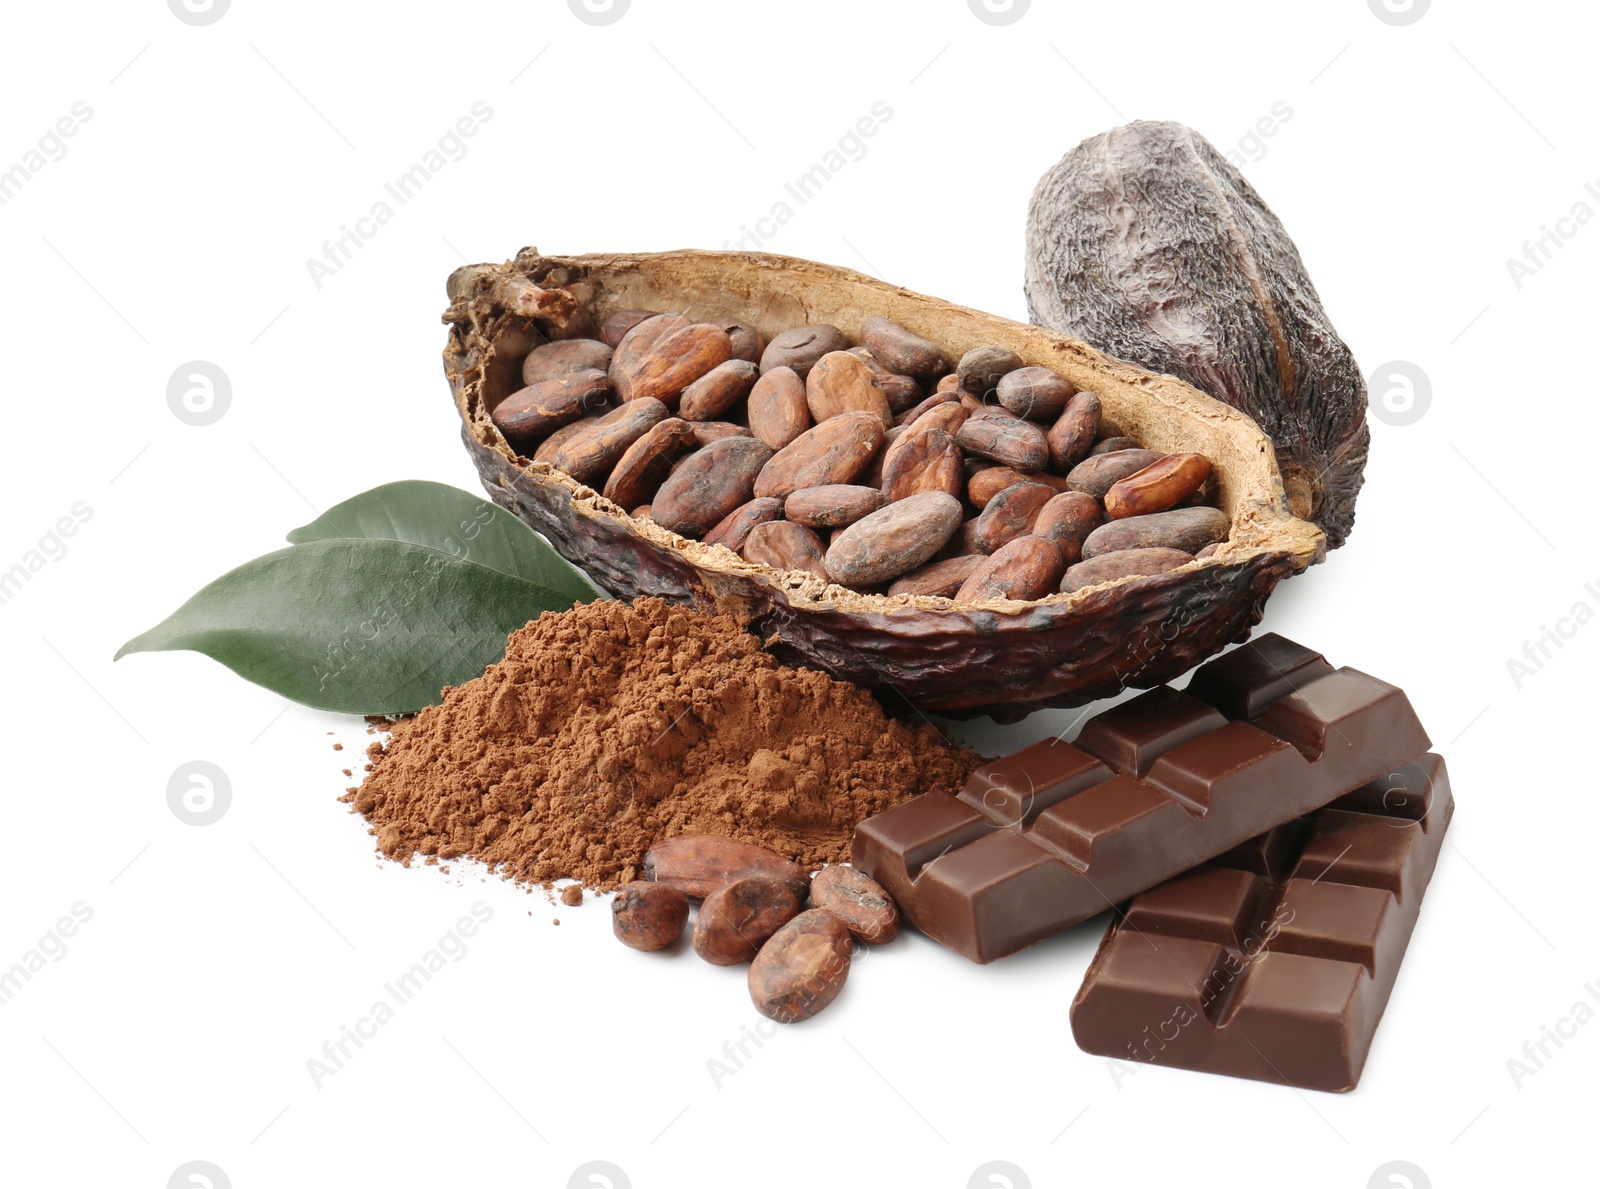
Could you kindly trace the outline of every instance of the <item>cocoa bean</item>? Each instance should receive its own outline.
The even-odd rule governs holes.
[[[670,413],[661,401],[642,397],[585,424],[585,429],[564,442],[552,457],[552,465],[568,474],[580,483],[593,484],[607,476],[630,446]]]
[[[559,379],[577,372],[593,369],[604,372],[608,370],[612,357],[612,349],[604,343],[591,339],[572,339],[543,344],[531,351],[524,361],[522,369],[522,381],[524,385],[532,385],[548,380]]]
[[[743,550],[744,559],[750,563],[765,565],[780,571],[804,571],[828,581],[828,575],[823,562],[825,549],[820,537],[811,529],[788,520],[774,520],[756,526],[750,531]]]
[[[1083,543],[1082,554],[1085,559],[1132,549],[1164,548],[1192,554],[1207,545],[1226,539],[1230,528],[1229,516],[1219,509],[1204,506],[1178,509],[1109,521],[1089,534]]]
[[[1021,419],[1018,415],[998,405],[986,404],[980,408],[969,412],[968,420],[977,420],[994,419],[1006,421],[1017,421]]]
[[[843,413],[852,411],[869,412],[878,416],[885,430],[893,425],[893,417],[887,401],[870,368],[863,360],[847,351],[830,352],[815,363],[806,377],[806,399],[812,420],[819,424]]]
[[[760,370],[765,373],[777,367],[790,367],[801,379],[805,379],[813,365],[826,354],[847,349],[851,345],[839,328],[826,324],[815,324],[787,330],[771,338],[761,357]]]
[[[614,350],[609,375],[620,400],[627,401],[630,391],[631,378],[661,340],[694,324],[686,317],[676,314],[654,314],[642,319],[625,333]]]
[[[746,361],[758,365],[761,357],[763,346],[760,334],[753,327],[738,321],[731,320],[714,323],[729,336],[733,359]]]
[[[974,543],[980,552],[991,554],[1009,542],[1030,532],[1034,522],[1046,504],[1058,493],[1051,487],[1042,483],[1020,482],[1006,488],[993,498],[979,515],[974,533]]]
[[[1047,434],[1051,467],[1064,473],[1070,470],[1089,455],[1096,438],[1101,432],[1101,403],[1096,393],[1080,391],[1069,399],[1063,410]]]
[[[697,323],[670,330],[650,340],[647,347],[639,350],[635,344],[642,332],[656,322],[652,319],[635,328],[618,348],[613,357],[612,377],[620,398],[625,401],[649,397],[674,406],[685,388],[731,358],[731,341],[724,331],[712,324]]]
[[[1090,457],[1123,450],[1143,448],[1140,443],[1129,437],[1119,435],[1117,436],[1105,437],[1095,443],[1090,452]]]
[[[901,576],[932,558],[961,524],[961,502],[945,492],[926,492],[892,503],[844,529],[826,552],[825,564],[831,580],[846,586],[870,586]]]
[[[564,443],[574,436],[584,431],[598,417],[594,413],[585,418],[568,424],[555,431],[540,444],[533,456],[533,461],[553,465],[552,460]]]
[[[1002,376],[996,390],[1000,405],[1018,416],[1038,421],[1054,421],[1061,414],[1069,399],[1078,392],[1074,385],[1048,368],[1033,366],[1017,369]]]
[[[832,418],[803,433],[773,456],[756,481],[755,494],[759,496],[785,496],[801,488],[851,482],[864,471],[883,443],[884,429],[881,418],[872,413],[848,412]]]
[[[1119,519],[1164,511],[1174,507],[1202,488],[1211,472],[1211,462],[1203,455],[1192,453],[1177,453],[1169,455],[1128,477],[1118,481],[1107,491],[1104,501],[1107,517]]]
[[[604,496],[621,506],[627,508],[647,503],[667,476],[673,461],[692,446],[692,427],[682,419],[670,417],[657,423],[626,449],[612,470],[603,490]]]
[[[792,888],[776,880],[755,875],[724,885],[707,895],[696,919],[692,940],[694,950],[704,960],[714,965],[729,966],[751,961],[766,941],[780,928],[800,913],[800,902]]]
[[[887,502],[883,493],[873,487],[842,484],[834,484],[801,489],[790,494],[785,501],[785,517],[789,521],[812,528],[836,528],[848,525],[877,510]]]
[[[1206,559],[1215,556],[1221,546],[1221,542],[1208,545],[1196,552],[1194,556],[1197,560]]]
[[[806,398],[805,383],[792,368],[780,366],[763,372],[751,390],[748,402],[748,421],[753,434],[775,451],[782,450],[808,429],[812,424]]]
[[[917,569],[894,581],[887,590],[890,595],[918,595],[952,597],[966,580],[986,562],[985,555],[973,553],[933,562]]]
[[[884,317],[873,315],[863,320],[860,333],[862,342],[891,372],[900,373],[921,380],[935,380],[949,370],[948,362],[938,346]]]
[[[664,481],[652,501],[652,518],[664,528],[685,536],[698,537],[718,524],[724,517],[752,498],[756,476],[772,457],[772,451],[754,438],[728,437],[690,454]]]
[[[546,380],[513,392],[501,401],[491,412],[491,419],[514,447],[524,451],[566,425],[607,407],[613,387],[606,374],[595,369],[585,369],[554,379]]]
[[[1193,561],[1193,557],[1181,551],[1163,548],[1145,548],[1124,550],[1081,561],[1067,568],[1061,583],[1061,592],[1070,592],[1131,576],[1152,576],[1167,573]]]
[[[941,428],[919,426],[904,430],[904,435],[884,451],[882,493],[890,503],[924,492],[941,491],[959,499],[964,487],[961,450],[952,436]]]
[[[735,423],[714,421],[693,421],[688,422],[695,447],[703,447],[727,438],[738,437],[749,438],[753,436],[747,427]]]
[[[1001,378],[1007,373],[1023,367],[1024,363],[1015,353],[1007,349],[991,345],[974,348],[962,356],[957,368],[957,374],[961,391],[982,401],[989,394],[995,391]]]
[[[1065,480],[1043,472],[1024,472],[1012,467],[993,465],[974,472],[966,483],[967,498],[974,507],[982,511],[997,494],[1014,484],[1026,482],[1045,484],[1058,493],[1066,490]]]
[[[910,425],[932,409],[958,401],[955,393],[947,391],[936,391],[897,416],[897,424]]]
[[[940,379],[935,389],[936,392],[948,392],[958,396],[960,395],[959,377],[957,373],[951,372]]]
[[[762,876],[787,884],[799,898],[807,894],[810,880],[805,870],[767,848],[723,835],[685,834],[659,841],[647,851],[643,863],[643,873],[646,880],[678,888],[690,898],[701,899],[722,885],[747,877]]]
[[[985,559],[980,567],[962,585],[954,597],[956,602],[964,604],[994,599],[1029,601],[1041,598],[1056,591],[1065,569],[1065,560],[1061,552],[1053,543],[1038,536],[1024,535],[1011,540]]]
[[[735,358],[720,364],[684,388],[679,401],[679,415],[688,421],[714,421],[748,395],[759,374],[755,363]]]
[[[889,372],[865,345],[849,348],[848,353],[857,357],[867,364],[889,404],[891,411],[898,415],[920,401],[923,395],[921,385],[911,376]]]
[[[1163,452],[1141,449],[1131,449],[1089,457],[1068,471],[1066,479],[1068,489],[1082,491],[1101,501],[1112,485],[1164,457]]]
[[[1033,522],[1030,532],[1053,542],[1062,553],[1065,563],[1071,565],[1081,560],[1083,541],[1105,521],[1100,504],[1092,497],[1082,492],[1070,491],[1058,494],[1046,503]]]
[[[774,521],[782,514],[783,500],[768,497],[754,499],[738,507],[709,531],[703,539],[706,545],[722,545],[736,553],[742,553],[751,532],[759,525]]]
[[[600,337],[602,342],[613,349],[617,347],[631,330],[645,320],[658,316],[658,311],[640,310],[625,310],[612,313],[603,320],[600,327]]]
[[[688,917],[689,901],[681,890],[664,884],[644,881],[634,881],[624,886],[613,899],[611,907],[614,935],[624,944],[637,950],[648,951],[660,950],[672,944],[681,936]]]
[[[1000,418],[989,417],[977,418],[969,416],[957,432],[957,441],[968,453],[1025,471],[1042,471],[1049,462],[1049,452],[1044,431],[1034,423],[1010,417]]]
[[[635,519],[651,519],[651,509],[650,505],[640,505],[632,510],[630,516]]]
[[[894,426],[885,431],[883,444],[866,469],[854,481],[860,485],[870,486],[881,489],[884,481],[884,470],[895,444],[907,435],[906,427]]]
[[[780,1023],[794,1023],[810,1018],[828,1006],[841,991],[850,969],[852,943],[850,931],[841,919],[823,909],[808,909],[780,928],[757,953],[747,977],[753,1003],[763,1015]]]
[[[852,867],[835,864],[825,867],[813,878],[810,889],[809,907],[828,911],[841,920],[854,936],[868,944],[884,944],[894,939],[898,932],[899,918],[898,909],[889,894],[870,876]]]

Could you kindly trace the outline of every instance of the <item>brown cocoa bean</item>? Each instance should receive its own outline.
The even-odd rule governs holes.
[[[612,356],[612,349],[604,343],[593,339],[572,339],[543,344],[531,351],[524,361],[522,369],[522,381],[525,386],[560,378],[585,370],[608,371]]]
[[[957,373],[951,372],[940,379],[935,389],[936,392],[949,392],[957,396],[961,395],[959,384],[959,377]]]
[[[962,585],[955,596],[957,603],[969,603],[995,599],[1030,601],[1044,597],[1056,590],[1064,572],[1066,563],[1061,551],[1051,542],[1039,536],[1024,535],[1010,541],[995,551]]]
[[[1101,433],[1101,403],[1096,393],[1080,391],[1069,399],[1061,414],[1053,424],[1047,434],[1051,466],[1058,471],[1066,473],[1088,456],[1097,436]]]
[[[858,484],[882,489],[884,480],[884,470],[890,454],[896,443],[906,436],[906,427],[894,426],[885,431],[883,443],[867,468],[854,480]]]
[[[935,556],[935,561],[940,561],[969,556],[987,556],[979,548],[976,540],[978,524],[978,517],[974,516],[965,520],[946,544]]]
[[[1211,473],[1211,463],[1205,456],[1194,453],[1174,453],[1112,485],[1104,497],[1106,513],[1112,520],[1165,511],[1174,507],[1201,488]]]
[[[1058,494],[1046,503],[1033,522],[1030,532],[1053,542],[1062,553],[1065,564],[1070,565],[1081,560],[1083,541],[1104,522],[1104,515],[1099,503],[1092,497],[1082,492],[1070,491]]]
[[[868,586],[891,580],[914,569],[934,556],[961,524],[961,502],[945,492],[926,492],[892,503],[844,529],[826,552],[825,565],[832,580],[846,586]]]
[[[812,425],[806,398],[806,384],[792,368],[780,366],[762,373],[750,392],[747,408],[750,428],[755,436],[776,451],[789,445]]]
[[[970,411],[975,412],[987,407],[982,399],[976,396],[961,392],[959,398],[961,404]]]
[[[985,555],[973,553],[930,563],[894,581],[887,590],[890,595],[916,595],[952,597],[966,580],[987,561]]]
[[[1061,592],[1070,592],[1132,576],[1153,576],[1170,572],[1194,560],[1192,556],[1182,551],[1163,548],[1145,548],[1124,550],[1081,561],[1067,568],[1061,583]]]
[[[626,332],[615,348],[609,374],[619,398],[625,401],[628,397],[630,378],[654,349],[659,341],[692,325],[691,320],[679,314],[654,314],[642,319]]]
[[[890,503],[924,492],[941,491],[959,499],[964,487],[964,475],[961,450],[952,435],[935,426],[919,427],[905,429],[904,435],[884,451],[882,493]]]
[[[772,451],[754,438],[728,437],[690,454],[664,481],[652,501],[652,518],[664,528],[685,536],[699,537],[715,526],[732,511],[751,500],[756,476],[772,457]]]
[[[969,412],[968,420],[977,420],[994,419],[1006,421],[1017,421],[1021,419],[1018,415],[1000,406],[991,404],[985,404],[980,408]]]
[[[492,410],[491,419],[514,447],[522,451],[539,442],[562,427],[587,415],[605,410],[613,388],[605,373],[592,369],[584,369],[558,378],[543,381],[511,393]]]
[[[1117,436],[1105,437],[1095,443],[1090,452],[1090,457],[1108,453],[1130,449],[1138,449],[1142,448],[1140,443],[1129,437],[1119,435]]]
[[[832,418],[803,433],[773,456],[757,479],[755,493],[759,496],[785,496],[801,488],[851,482],[865,470],[882,445],[885,433],[881,418],[872,413],[848,412]]]
[[[1192,554],[1207,545],[1226,539],[1230,528],[1229,516],[1219,509],[1208,507],[1192,507],[1112,520],[1091,532],[1083,543],[1082,554],[1085,559],[1132,549],[1165,548]]]
[[[591,414],[585,418],[568,424],[555,431],[540,444],[533,456],[533,461],[553,465],[552,460],[564,443],[585,430],[594,420],[598,419],[598,414]]]
[[[947,391],[936,391],[897,416],[897,424],[910,425],[932,409],[958,401],[955,393]]]
[[[724,331],[712,324],[698,323],[677,327],[673,322],[663,332],[641,342],[641,335],[658,321],[651,319],[634,328],[614,353],[611,375],[619,396],[624,401],[649,397],[675,406],[684,389],[719,365],[731,360],[731,341]]]
[[[729,966],[751,961],[766,941],[780,928],[800,913],[800,902],[791,886],[776,880],[755,875],[724,885],[706,896],[696,919],[692,940],[694,950],[704,960],[714,965]]]
[[[760,368],[763,374],[777,367],[790,367],[801,379],[805,379],[813,365],[824,356],[832,352],[846,350],[850,345],[844,334],[836,327],[824,323],[793,328],[773,337],[763,352],[760,362]]]
[[[782,514],[783,500],[768,497],[754,499],[738,507],[709,531],[703,539],[706,545],[722,545],[736,553],[742,553],[750,534],[757,526],[774,521]]]
[[[816,529],[844,527],[879,509],[887,502],[883,493],[875,487],[841,484],[834,484],[801,489],[790,494],[785,500],[784,511],[786,519],[797,524]]]
[[[643,873],[646,880],[678,888],[691,899],[702,899],[720,886],[743,878],[762,876],[787,884],[799,898],[807,894],[810,880],[805,870],[767,848],[723,835],[685,834],[659,841],[647,851],[643,863]]]
[[[1025,472],[1009,466],[991,465],[980,470],[975,470],[966,482],[965,489],[969,502],[980,511],[987,507],[990,501],[1003,490],[1018,483],[1041,483],[1059,493],[1066,490],[1065,480],[1044,472]]]
[[[828,575],[824,565],[825,548],[818,534],[811,529],[788,520],[774,520],[754,527],[748,536],[743,551],[744,559],[750,563],[765,565],[780,571],[804,571],[828,581]]]
[[[600,339],[606,345],[615,349],[632,329],[647,319],[658,316],[658,311],[640,310],[623,310],[614,312],[605,318],[600,327]]]
[[[753,1003],[763,1015],[780,1023],[794,1023],[810,1018],[828,1006],[841,991],[849,972],[852,945],[850,931],[841,919],[824,909],[808,909],[780,928],[757,953],[747,977]]]
[[[893,425],[893,417],[887,401],[870,368],[863,360],[847,351],[828,353],[817,361],[806,377],[806,400],[812,420],[818,424],[846,412],[858,411],[876,414],[886,430]]]
[[[961,447],[971,454],[1025,471],[1042,471],[1049,462],[1049,452],[1044,431],[1037,424],[1008,416],[1004,418],[969,416],[957,432],[956,438]]]
[[[1221,546],[1221,543],[1214,543],[1204,547],[1195,553],[1194,557],[1198,560],[1206,559],[1215,556]]]
[[[610,473],[627,449],[651,428],[670,414],[663,402],[642,397],[585,424],[585,429],[564,442],[552,457],[552,465],[568,474],[580,483],[597,484]]]
[[[991,554],[1009,542],[1030,532],[1034,522],[1046,504],[1058,493],[1051,487],[1042,483],[1022,482],[1008,487],[991,499],[978,517],[974,543],[980,552]]]
[[[898,415],[920,401],[923,395],[921,385],[911,376],[890,372],[864,345],[851,348],[848,353],[856,356],[868,365],[885,396],[892,412]]]
[[[613,899],[611,907],[614,936],[624,944],[637,950],[654,951],[668,947],[681,936],[688,917],[689,901],[681,890],[664,884],[641,881],[634,881],[624,886]]]
[[[1119,451],[1087,458],[1067,472],[1066,481],[1068,489],[1082,491],[1101,501],[1113,484],[1141,470],[1165,456],[1159,451],[1138,449]]]
[[[995,391],[1001,378],[1007,373],[1025,366],[1022,360],[1012,351],[997,346],[988,345],[975,348],[963,355],[957,367],[960,391],[981,401]]]
[[[828,911],[841,920],[854,936],[868,944],[884,944],[894,939],[898,932],[899,918],[898,909],[889,894],[870,876],[852,867],[835,864],[823,868],[811,881],[809,907]]]
[[[863,319],[860,333],[862,343],[891,371],[924,380],[935,380],[950,370],[942,350],[935,344],[914,334],[902,326],[882,316],[874,315]]]
[[[759,366],[763,345],[759,332],[747,324],[734,320],[715,322],[720,329],[729,335],[733,359],[746,361]]]
[[[670,417],[658,422],[626,449],[612,470],[603,490],[603,495],[622,507],[631,508],[648,502],[668,475],[672,462],[691,447],[693,442],[693,428],[680,418]]]
[[[738,437],[749,438],[753,436],[747,427],[736,423],[713,421],[693,421],[688,422],[695,447],[703,447],[727,438]]]
[[[748,395],[759,374],[755,363],[735,358],[720,364],[684,388],[679,401],[679,415],[689,421],[714,421]]]
[[[633,509],[630,515],[635,519],[651,519],[651,509],[650,505],[642,505]]]
[[[1054,421],[1061,413],[1069,400],[1077,391],[1076,387],[1063,377],[1044,367],[1031,366],[1017,369],[1002,376],[996,388],[999,404],[1017,416],[1039,421]]]

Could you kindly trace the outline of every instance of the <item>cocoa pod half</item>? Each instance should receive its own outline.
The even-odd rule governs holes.
[[[643,862],[643,873],[646,880],[677,888],[690,898],[702,899],[722,885],[751,876],[763,876],[787,884],[799,898],[807,894],[810,881],[805,869],[764,847],[723,835],[684,834],[655,843],[647,852]]]
[[[652,519],[670,531],[692,537],[700,537],[735,509],[751,500],[756,477],[773,456],[771,450],[754,438],[730,437],[707,446],[686,457],[664,481],[652,501]]]
[[[780,1023],[791,1023],[810,1018],[828,1006],[839,994],[847,977],[851,960],[851,933],[843,921],[825,909],[807,909],[776,932],[758,952],[747,975],[752,1001],[762,1014]]]
[[[1084,541],[1081,553],[1085,559],[1129,549],[1162,548],[1178,550],[1191,554],[1208,545],[1224,540],[1228,535],[1230,524],[1228,516],[1219,509],[1199,506],[1113,520],[1095,529]]]

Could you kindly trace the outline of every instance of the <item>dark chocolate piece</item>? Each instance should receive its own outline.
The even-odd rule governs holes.
[[[1072,1032],[1080,1047],[1092,1054],[1331,1091],[1347,1091],[1356,1085],[1412,932],[1453,811],[1447,772],[1440,756],[1429,754],[1312,814],[1280,826],[1196,869],[1134,897],[1103,940],[1071,1009]]]
[[[1050,739],[976,770],[961,794],[926,793],[861,822],[855,833],[851,862],[883,885],[915,927],[973,961],[987,962],[1021,949],[1367,783],[1427,749],[1429,740],[1401,690],[1351,669],[1333,670],[1321,656],[1279,637],[1267,636],[1201,667],[1186,693],[1160,687],[1094,717],[1073,746]]]

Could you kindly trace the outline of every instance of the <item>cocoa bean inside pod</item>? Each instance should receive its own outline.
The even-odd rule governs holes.
[[[582,483],[596,482],[607,476],[629,447],[655,425],[669,415],[665,404],[650,398],[643,398],[631,402],[585,424],[584,429],[565,441],[553,455],[552,464]]]
[[[805,380],[807,405],[813,422],[820,423],[846,412],[868,412],[877,416],[886,430],[893,426],[894,420],[886,397],[867,363],[849,351],[829,352],[818,360],[808,373]]]
[[[703,834],[684,834],[657,842],[647,851],[643,863],[644,879],[677,888],[692,899],[702,899],[719,887],[743,878],[762,876],[787,884],[799,898],[807,894],[810,882],[807,872],[796,864],[765,847],[728,836]]]
[[[583,432],[592,421],[597,419],[597,414],[589,414],[586,418],[571,422],[558,429],[543,441],[533,455],[533,461],[553,465],[553,460],[566,441]]]
[[[1051,466],[1060,472],[1066,473],[1088,456],[1101,429],[1102,403],[1094,392],[1079,392],[1070,398],[1047,434]]]
[[[743,551],[745,560],[754,564],[764,565],[781,572],[802,571],[827,580],[828,576],[824,563],[825,546],[816,532],[800,524],[785,519],[756,525],[748,535]]]
[[[763,1015],[780,1023],[795,1023],[812,1017],[832,1003],[844,986],[851,965],[851,932],[842,920],[825,909],[807,909],[777,931],[762,947],[749,967],[748,983],[753,1003]]]
[[[606,374],[595,369],[584,369],[557,378],[539,382],[512,393],[494,407],[492,417],[495,425],[513,446],[525,450],[546,438],[564,426],[606,408],[612,392],[612,385]]]
[[[737,437],[749,438],[753,436],[747,427],[735,423],[711,421],[689,421],[688,425],[695,447],[703,447],[726,438]]]
[[[1050,487],[1058,493],[1067,490],[1064,479],[1042,472],[1024,472],[1013,467],[994,465],[972,473],[966,484],[966,493],[969,502],[980,511],[984,510],[992,499],[1002,491],[1018,483],[1039,483]]]
[[[628,332],[645,320],[659,315],[658,311],[638,309],[617,311],[607,316],[600,324],[600,338],[603,343],[614,349],[619,345]]]
[[[736,553],[742,553],[750,534],[758,525],[774,521],[782,515],[783,500],[769,497],[753,499],[732,511],[706,534],[703,542],[708,545],[722,545]]]
[[[705,898],[695,922],[692,942],[694,950],[703,960],[715,965],[736,965],[752,960],[765,942],[780,928],[800,913],[800,902],[794,890],[783,882],[755,875],[719,887]]]
[[[1069,491],[1060,493],[1050,499],[1039,512],[1029,531],[1054,543],[1061,552],[1066,564],[1071,565],[1081,560],[1083,541],[1104,522],[1104,515],[1098,502],[1084,492]]]
[[[1113,484],[1141,470],[1165,456],[1159,451],[1140,449],[1130,449],[1089,457],[1071,469],[1066,476],[1068,489],[1082,491],[1101,501]]]
[[[888,593],[895,596],[910,595],[953,597],[965,581],[985,563],[985,555],[975,553],[945,559],[927,564],[897,579],[890,585]]]
[[[1006,488],[991,500],[977,518],[974,542],[980,552],[992,553],[1016,538],[1029,533],[1034,522],[1046,505],[1057,493],[1052,487],[1041,483],[1021,482]]]
[[[524,361],[522,369],[523,385],[532,385],[547,380],[558,379],[576,372],[592,369],[607,372],[614,352],[605,343],[590,339],[574,339],[543,344],[531,351]]]
[[[1191,453],[1170,454],[1147,467],[1116,483],[1107,491],[1104,502],[1107,516],[1116,519],[1164,511],[1175,506],[1202,488],[1211,472],[1210,462],[1202,455]]]
[[[682,419],[670,417],[656,423],[626,450],[612,470],[603,490],[603,495],[626,509],[647,503],[667,476],[673,461],[693,445],[693,428]]]
[[[619,396],[625,401],[651,397],[675,407],[684,389],[732,357],[731,341],[725,331],[712,324],[696,323],[679,327],[674,323],[644,344],[638,343],[641,333],[656,322],[651,319],[635,328],[614,353],[612,375]]]
[[[865,470],[882,445],[885,432],[881,418],[872,413],[846,412],[813,427],[776,453],[758,477],[754,494],[760,496],[785,496],[801,488],[851,482]]]
[[[772,451],[754,438],[729,437],[704,447],[685,458],[667,477],[652,500],[652,519],[662,527],[685,536],[700,537],[730,513],[753,498],[756,476],[773,456]]]
[[[962,356],[956,371],[961,392],[982,402],[995,391],[1001,378],[1007,373],[1025,366],[1024,361],[1011,350],[1000,346],[986,345],[971,349]]]
[[[869,586],[892,580],[914,569],[933,557],[961,524],[962,503],[945,492],[926,492],[892,503],[844,529],[827,550],[825,564],[832,581],[849,586]]]
[[[1079,562],[1066,568],[1060,588],[1062,592],[1071,592],[1129,577],[1154,576],[1170,572],[1195,560],[1193,556],[1182,551],[1165,548],[1138,548],[1109,553]]]
[[[1049,453],[1044,432],[1037,424],[1008,416],[1003,418],[969,416],[956,433],[958,443],[971,454],[1025,471],[1042,471],[1049,462]]]
[[[846,526],[879,509],[887,502],[882,492],[875,487],[841,484],[799,489],[785,499],[785,517],[794,523],[817,529],[828,529]]]
[[[823,909],[838,917],[855,936],[867,944],[886,944],[898,934],[899,915],[897,907],[885,889],[865,873],[852,867],[835,864],[825,867],[812,878],[809,907]]]
[[[1142,448],[1140,443],[1129,437],[1119,435],[1103,438],[1096,442],[1090,452],[1090,456],[1094,456],[1126,450]]]
[[[625,945],[641,951],[654,951],[668,947],[681,936],[688,918],[689,901],[682,891],[664,884],[636,881],[623,886],[612,901],[613,934]]]
[[[883,316],[875,315],[863,319],[861,326],[861,340],[888,370],[926,381],[936,380],[950,369],[942,349]]]
[[[1068,401],[1076,392],[1075,387],[1067,380],[1048,368],[1032,366],[1017,369],[1002,376],[997,385],[996,392],[1000,405],[1017,416],[1037,421],[1054,421],[1063,411]]]
[[[640,320],[627,331],[614,349],[609,374],[619,399],[625,401],[631,398],[631,387],[634,377],[660,340],[693,324],[688,318],[677,314],[654,314]]]
[[[954,438],[936,425],[925,428],[919,425],[905,429],[904,437],[884,449],[882,490],[886,499],[891,502],[929,491],[941,491],[958,498],[965,487],[961,451]]]
[[[1129,549],[1162,548],[1193,554],[1203,547],[1226,539],[1230,526],[1228,516],[1217,509],[1208,507],[1191,507],[1113,520],[1097,528],[1083,541],[1082,554],[1085,559]]]
[[[1062,552],[1050,541],[1038,536],[1024,535],[1011,540],[985,559],[981,566],[959,587],[955,600],[962,604],[995,599],[1028,601],[1041,598],[1057,589],[1066,565]]]
[[[897,424],[910,425],[934,408],[958,402],[954,392],[944,391],[937,391],[897,416]]]
[[[804,382],[794,370],[785,366],[778,366],[762,373],[752,388],[748,401],[748,420],[752,434],[776,451],[783,449],[812,426]]]
[[[727,320],[714,323],[729,336],[733,359],[746,361],[758,365],[763,351],[763,341],[758,331],[744,322],[733,320]]]
[[[679,415],[691,421],[714,421],[748,396],[759,374],[755,363],[735,358],[718,365],[685,388],[679,400]]]
[[[760,370],[764,373],[778,367],[789,367],[802,379],[806,378],[813,365],[824,356],[832,352],[847,350],[851,345],[845,334],[834,325],[816,324],[793,328],[774,335],[763,352],[760,362]]]

